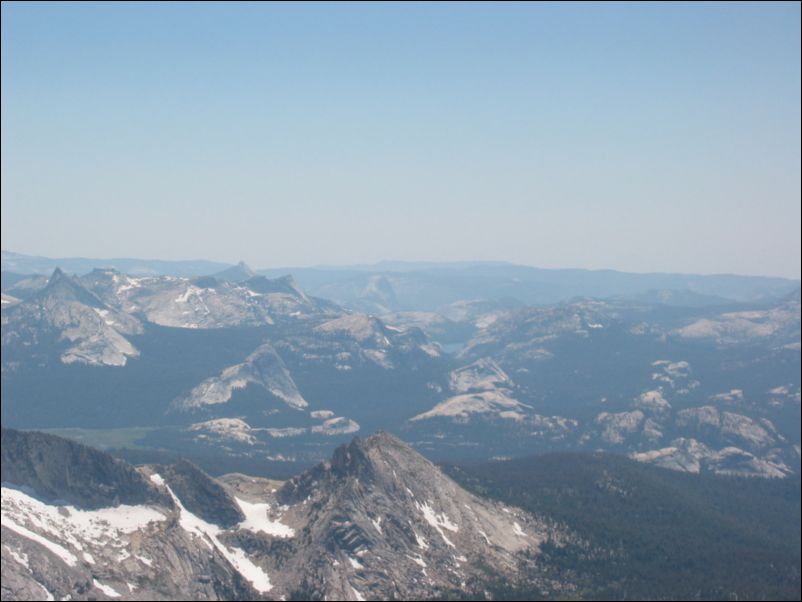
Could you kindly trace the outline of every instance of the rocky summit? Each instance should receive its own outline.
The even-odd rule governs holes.
[[[358,438],[336,450],[331,460],[289,481],[275,493],[277,502],[287,509],[285,519],[302,527],[292,543],[297,552],[281,568],[280,574],[304,574],[299,586],[304,594],[315,599],[417,599],[454,596],[466,591],[481,591],[483,579],[487,579],[487,567],[512,582],[518,578],[526,553],[536,554],[542,541],[559,539],[560,533],[525,512],[471,495],[399,439],[387,433],[379,433],[364,440]]]
[[[146,465],[135,468],[104,453],[51,435],[4,429],[2,441],[2,599],[329,599],[352,600],[404,598],[430,599],[482,592],[492,578],[511,582],[538,582],[537,557],[544,541],[558,546],[569,536],[550,523],[524,511],[470,494],[395,436],[382,432],[337,448],[331,459],[284,483],[236,474],[213,479],[185,460],[173,465]]]

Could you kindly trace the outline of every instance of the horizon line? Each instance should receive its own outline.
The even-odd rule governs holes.
[[[290,273],[295,270],[342,270],[347,269],[368,271],[371,267],[379,271],[398,271],[396,270],[381,270],[381,266],[386,264],[409,265],[419,265],[435,267],[446,267],[503,266],[545,271],[560,271],[611,272],[644,276],[649,275],[662,275],[708,277],[732,277],[778,279],[802,283],[802,277],[797,277],[727,272],[712,272],[708,273],[658,270],[652,271],[633,271],[614,268],[560,267],[545,267],[506,260],[486,260],[480,259],[466,260],[420,260],[384,259],[371,263],[333,264],[322,263],[307,265],[260,267],[253,268],[250,263],[240,259],[234,262],[203,258],[173,259],[117,256],[104,258],[80,256],[53,257],[20,253],[3,248],[0,252],[4,256],[8,254],[30,259],[45,260],[50,262],[69,261],[105,262],[124,261],[158,262],[183,264],[203,262],[222,265],[221,271],[243,263],[254,271],[286,271]],[[109,266],[97,265],[92,269],[102,269]],[[11,271],[3,267],[3,271]],[[407,271],[416,271],[414,268]]]

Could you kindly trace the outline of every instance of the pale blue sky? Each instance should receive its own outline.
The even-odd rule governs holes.
[[[274,5],[258,4],[44,4],[3,2],[2,9],[2,248],[19,252],[55,256],[124,256],[245,260],[257,267],[405,260],[506,260],[537,266],[800,276],[800,4],[503,5],[499,4]]]

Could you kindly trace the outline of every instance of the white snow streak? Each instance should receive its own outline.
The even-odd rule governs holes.
[[[179,510],[179,521],[183,529],[196,535],[210,547],[214,547],[246,580],[250,581],[257,591],[264,593],[273,589],[269,577],[262,568],[254,564],[241,549],[234,547],[230,548],[223,544],[217,536],[222,531],[218,526],[207,522],[187,510],[169,486],[165,484],[166,488]],[[158,483],[165,483],[160,475],[155,474],[151,476],[151,480]]]
[[[79,559],[65,548],[17,524],[9,517],[3,516],[2,525],[14,531],[20,535],[40,544],[61,558],[64,562],[70,566],[75,566]]]
[[[121,597],[121,594],[119,593],[111,587],[103,584],[95,579],[93,579],[93,584],[96,588],[101,590],[104,594],[110,597],[116,598]]]

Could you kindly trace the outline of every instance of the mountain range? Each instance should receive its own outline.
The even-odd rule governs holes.
[[[540,271],[501,264],[359,266],[315,280],[320,273],[261,273],[242,263],[193,274],[135,273],[100,265],[76,273],[56,267],[48,274],[2,272],[2,347],[3,599],[557,599],[750,598],[799,599],[800,368],[800,293],[797,282],[735,277],[691,277],[657,282],[656,276]]]
[[[227,456],[264,464],[258,471],[267,474],[282,463],[281,474],[317,463],[354,433],[386,430],[402,436],[431,458],[453,461],[478,460],[548,451],[609,451],[677,470],[783,477],[800,473],[800,290],[772,298],[767,288],[759,301],[672,305],[649,297],[582,297],[547,305],[527,305],[522,300],[464,299],[431,312],[421,308],[375,315],[310,294],[289,275],[268,278],[241,264],[207,276],[135,276],[104,267],[76,276],[56,268],[49,278],[35,275],[6,281],[2,314],[2,408],[5,427],[83,429],[82,436],[106,438],[131,453],[149,450],[201,459]],[[506,265],[447,269],[506,270]],[[392,299],[389,290],[377,284],[376,291]]]

